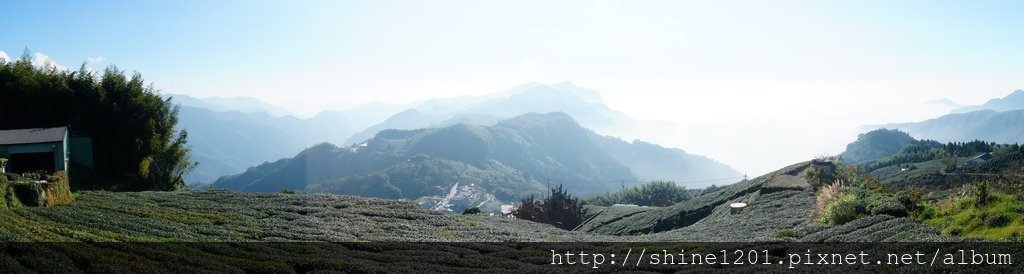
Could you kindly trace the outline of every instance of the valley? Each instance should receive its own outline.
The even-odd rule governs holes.
[[[1024,111],[1024,15],[1024,2],[906,1],[402,1],[5,1],[0,38],[0,273],[940,273],[1024,273]]]

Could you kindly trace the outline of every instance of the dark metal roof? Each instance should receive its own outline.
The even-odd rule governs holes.
[[[54,128],[17,129],[11,130],[0,130],[0,145],[25,144],[39,143],[62,142],[67,132],[67,127],[58,127]]]

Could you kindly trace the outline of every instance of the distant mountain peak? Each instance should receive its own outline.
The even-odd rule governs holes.
[[[953,108],[960,108],[964,106],[958,104],[951,100],[947,98],[940,98],[942,99],[938,99],[927,102],[927,104]]]
[[[275,117],[291,116],[298,117],[300,116],[285,109],[260,100],[252,97],[210,97],[200,98],[188,95],[167,93],[162,96],[166,98],[172,98],[172,102],[179,105],[203,108],[215,111],[224,112],[228,112],[235,111],[243,113],[256,113],[263,112]]]
[[[853,163],[859,163],[878,159],[890,156],[896,154],[906,146],[918,141],[907,133],[896,128],[890,129],[882,128],[863,133],[858,134],[856,141],[847,145],[846,149],[840,156],[846,161]]]
[[[569,114],[563,112],[521,114],[490,127],[461,123],[444,127],[406,130],[390,129],[379,131],[374,138],[340,149],[330,144],[321,144],[308,148],[294,157],[256,166],[238,175],[226,176],[214,182],[213,186],[246,191],[273,192],[284,188],[315,192],[327,192],[391,198],[417,199],[446,193],[454,181],[475,184],[499,201],[516,201],[526,195],[543,192],[548,179],[582,195],[617,190],[626,182],[633,184],[640,180],[675,180],[679,182],[694,181],[699,178],[719,178],[734,177],[739,174],[727,166],[701,156],[687,154],[682,151],[644,143],[628,143],[617,138],[600,135],[579,125]]]
[[[963,113],[987,109],[997,111],[1009,111],[1013,110],[1024,109],[1024,90],[1018,89],[1001,98],[995,98],[988,100],[984,105],[969,106],[953,110],[952,113]]]
[[[523,114],[509,119],[504,120],[498,123],[499,126],[517,128],[581,128],[582,126],[574,119],[569,115],[563,112],[539,113],[532,112],[532,113]]]
[[[1016,99],[1020,98],[1024,98],[1024,90],[1020,89],[1015,90],[1015,91],[1003,98],[1005,100],[1013,98]]]

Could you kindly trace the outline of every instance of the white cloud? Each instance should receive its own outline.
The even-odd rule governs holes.
[[[35,52],[32,61],[33,66],[41,68],[47,68],[51,67],[58,70],[67,71],[71,69],[58,63],[54,60],[48,56],[40,52]]]
[[[91,64],[98,64],[106,62],[106,61],[105,57],[101,56],[97,56],[95,57],[87,57],[87,62]]]
[[[0,64],[6,63],[7,62],[11,59],[7,53],[3,51],[0,51]]]

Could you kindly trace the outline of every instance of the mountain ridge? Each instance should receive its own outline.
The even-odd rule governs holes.
[[[506,200],[516,200],[529,193],[540,193],[548,182],[565,185],[571,189],[582,189],[587,193],[617,190],[623,182],[636,183],[639,178],[660,177],[666,174],[649,175],[650,170],[670,170],[679,179],[693,179],[707,169],[717,168],[719,173],[739,176],[739,172],[707,158],[640,142],[631,143],[597,134],[582,126],[566,113],[531,113],[504,120],[492,126],[458,124],[441,128],[406,130],[383,130],[367,142],[347,147],[322,144],[303,151],[294,157],[250,168],[247,172],[218,179],[212,186],[247,191],[273,192],[284,188],[318,192],[366,195],[379,197],[416,199],[426,194],[432,195],[458,181],[471,182]],[[652,150],[668,155],[644,161],[627,161]],[[637,165],[646,165],[653,168],[639,169],[640,175],[633,172]]]
[[[982,110],[1007,111],[1022,109],[1024,109],[1024,90],[1018,89],[1001,98],[994,98],[981,105],[968,106],[955,109],[950,113],[964,113]]]
[[[886,124],[866,127],[870,129],[875,128],[891,128],[903,130],[918,139],[930,139],[942,142],[965,142],[975,140],[984,140],[1002,143],[1024,143],[1024,110],[1001,111],[987,110],[981,110],[970,112],[949,114],[919,122]]]

